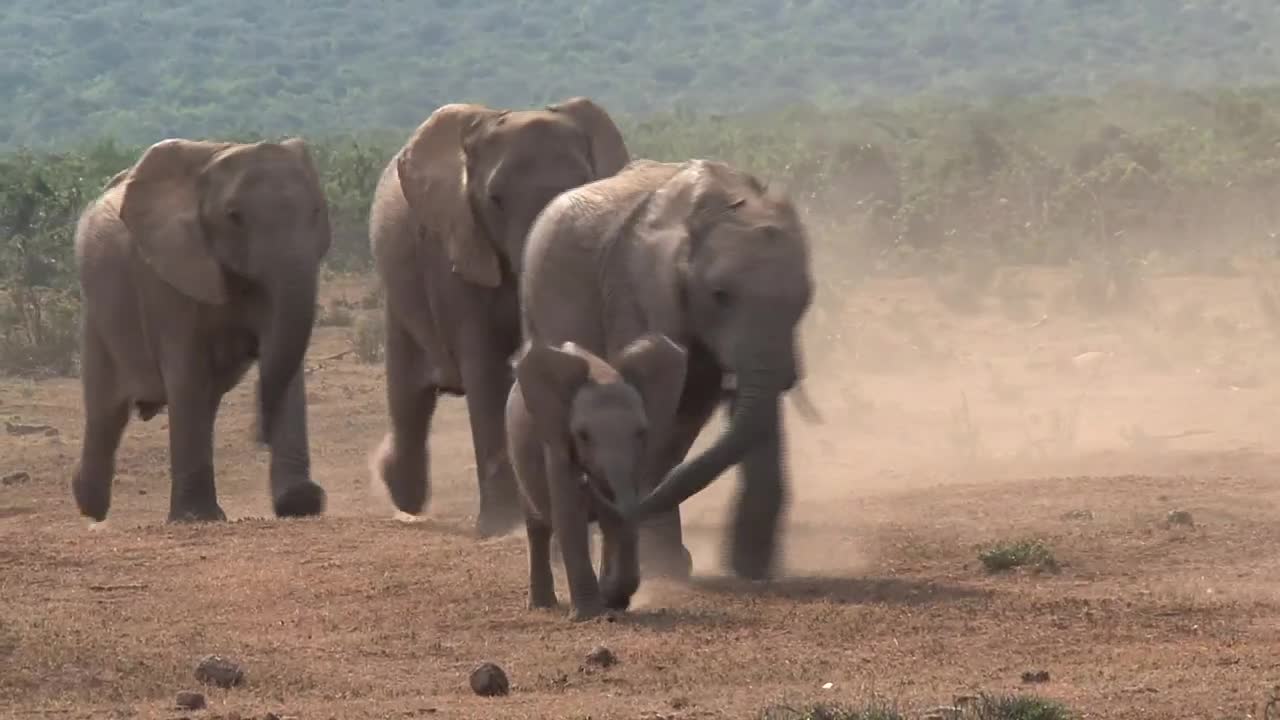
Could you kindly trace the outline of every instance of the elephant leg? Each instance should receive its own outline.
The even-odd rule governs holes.
[[[552,524],[555,530],[569,587],[572,608],[570,620],[583,621],[599,615],[604,612],[604,605],[590,555],[587,499],[577,486],[567,458],[561,452],[547,452],[547,464],[551,503]]]
[[[505,415],[507,400],[514,379],[508,359],[514,350],[492,337],[488,329],[473,326],[464,336],[463,365],[462,369],[478,479],[479,509],[474,531],[482,538],[504,535],[514,529],[522,518],[522,510],[515,478],[506,450]],[[553,523],[558,532],[560,526]]]
[[[698,363],[694,355],[689,366],[685,389],[667,444],[661,455],[654,481],[658,482],[683,461],[720,402],[720,374],[718,369]],[[639,550],[641,567],[644,574],[683,580],[688,578],[692,571],[692,558],[683,541],[680,511],[677,507],[668,512],[656,515],[641,523],[639,530]]]
[[[534,609],[555,607],[556,601],[550,551],[551,527],[533,518],[526,518],[526,526],[528,546],[529,576],[529,608]]]
[[[86,328],[81,372],[84,409],[84,425],[81,458],[73,473],[72,492],[80,513],[98,522],[105,520],[110,507],[116,453],[129,419],[130,405],[128,400],[117,395],[118,384],[108,355],[96,337]]]
[[[391,430],[384,439],[376,463],[376,469],[397,509],[408,514],[418,514],[426,507],[430,495],[428,446],[427,435],[437,402],[436,390],[428,383],[424,355],[409,333],[388,309],[386,313],[386,345],[385,349],[386,379],[385,387],[390,417]]]
[[[614,610],[626,610],[640,583],[640,576],[637,535],[635,528],[603,527],[602,566],[600,586],[605,607]]]
[[[287,388],[281,412],[281,421],[277,424],[271,445],[269,475],[273,509],[277,517],[302,517],[319,515],[325,510],[326,492],[311,479],[311,470],[306,410],[305,373],[300,367]]]
[[[729,567],[736,576],[747,579],[760,580],[768,578],[772,572],[778,551],[782,513],[788,497],[784,473],[783,431],[780,407],[777,412],[777,432],[769,434],[745,456],[739,465],[739,490],[729,536]]]
[[[169,522],[227,520],[217,501],[213,467],[213,435],[215,419],[222,398],[214,390],[205,358],[200,357],[202,348],[188,348],[177,357],[162,358],[162,365],[166,365],[165,386],[169,407],[169,429],[171,486]]]

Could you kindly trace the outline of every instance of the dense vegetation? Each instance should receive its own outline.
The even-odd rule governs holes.
[[[356,128],[408,128],[442,102],[466,99],[511,106],[588,94],[629,115],[668,111],[682,104],[708,112],[736,112],[775,105],[780,100],[813,100],[826,107],[849,100],[928,93],[971,98],[974,94],[1093,93],[1124,81],[1176,81],[1184,86],[1270,82],[1280,55],[1280,14],[1270,0],[743,0],[732,2],[597,0],[276,0],[57,0],[6,0],[0,8],[0,145],[56,144],[104,134],[129,142],[148,142],[166,135],[196,135],[237,131],[340,133]]]
[[[820,251],[824,302],[838,304],[844,290],[871,273],[951,274],[960,277],[969,294],[989,288],[999,263],[1075,264],[1083,268],[1079,300],[1093,312],[1125,306],[1140,272],[1180,262],[1230,271],[1229,255],[1244,247],[1274,254],[1278,220],[1275,199],[1280,183],[1280,91],[1158,91],[1134,87],[1099,99],[1067,98],[1008,99],[976,104],[929,100],[836,112],[797,107],[780,112],[725,117],[679,112],[623,124],[633,155],[672,160],[696,156],[720,158],[751,168],[773,182],[786,184],[803,204]],[[111,175],[133,162],[143,147],[94,138],[59,151],[21,150],[0,155],[0,363],[8,371],[74,373],[74,322],[78,303],[71,260],[73,226],[79,211]],[[377,175],[404,135],[376,133],[315,142],[337,233],[328,263],[330,271],[367,271],[367,207]],[[959,312],[972,305],[962,294],[942,298]]]

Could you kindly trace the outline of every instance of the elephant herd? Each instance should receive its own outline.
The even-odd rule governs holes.
[[[693,566],[681,534],[679,505],[736,463],[742,481],[729,539],[728,564],[738,577],[764,579],[774,568],[785,491],[781,399],[803,376],[796,332],[814,294],[806,230],[792,201],[751,174],[721,162],[696,159],[674,163],[631,158],[621,133],[604,108],[581,96],[543,109],[499,110],[472,104],[448,104],[431,113],[386,166],[373,197],[368,228],[377,276],[385,291],[387,433],[376,452],[375,469],[398,510],[417,515],[428,505],[430,482],[427,435],[440,394],[466,398],[479,486],[478,536],[504,535],[524,520],[528,541],[530,607],[554,606],[550,537],[557,536],[576,620],[627,607],[643,572],[686,579]],[[100,522],[108,515],[117,449],[132,411],[145,421],[169,407],[170,521],[226,519],[216,497],[212,457],[214,421],[222,398],[258,361],[258,437],[270,450],[269,480],[273,510],[279,517],[320,515],[327,495],[311,476],[303,361],[312,334],[320,265],[332,240],[326,198],[306,143],[296,139],[248,144],[170,139],[152,145],[84,209],[75,231],[76,260],[84,303],[81,337],[84,435],[71,489],[80,513]],[[721,402],[728,403],[728,428],[708,448],[685,460],[695,440]],[[599,579],[591,565],[589,523],[598,522],[604,539]]]

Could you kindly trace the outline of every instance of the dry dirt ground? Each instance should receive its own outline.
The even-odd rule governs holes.
[[[786,578],[752,587],[722,577],[717,556],[736,477],[730,475],[686,505],[685,521],[698,577],[688,586],[645,582],[632,611],[615,622],[568,623],[564,613],[525,610],[526,571],[523,533],[480,543],[469,536],[475,505],[471,444],[461,401],[443,401],[433,434],[434,500],[425,520],[399,523],[369,485],[366,458],[385,430],[382,370],[349,354],[351,327],[320,327],[307,365],[315,473],[331,494],[324,519],[286,522],[269,518],[264,453],[252,444],[252,377],[229,398],[219,419],[215,453],[221,501],[234,522],[204,527],[167,527],[167,416],[131,424],[119,457],[113,514],[95,531],[75,513],[67,487],[80,436],[76,381],[9,381],[0,386],[0,411],[14,426],[0,438],[0,717],[260,717],[268,711],[300,718],[640,718],[753,717],[769,702],[860,702],[875,694],[913,713],[976,692],[1037,692],[1093,718],[1258,718],[1280,671],[1280,482],[1277,472],[1280,348],[1250,275],[1155,277],[1140,307],[1112,315],[1087,311],[1072,296],[1073,274],[1030,271],[984,296],[976,311],[921,280],[876,280],[827,292],[807,329],[812,394],[825,419],[819,425],[788,417],[795,500],[789,510]],[[196,688],[193,665],[209,652],[233,656],[247,669],[243,687],[206,690],[210,709],[194,714],[173,709],[175,692]],[[1061,564],[1058,572],[989,574],[977,559],[981,546],[1041,537]],[[483,660],[501,664],[512,679],[509,697],[474,697],[466,677]],[[608,670],[583,669],[584,655],[599,643],[611,647],[621,662]],[[327,294],[359,300],[368,280],[330,280]],[[1194,527],[1167,525],[1172,509],[1191,513]],[[20,424],[52,426],[58,434],[21,434]],[[1021,674],[1042,670],[1050,681],[1025,685]]]

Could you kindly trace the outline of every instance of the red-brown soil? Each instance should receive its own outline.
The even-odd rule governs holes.
[[[794,496],[787,533],[787,577],[755,587],[721,577],[717,556],[736,477],[729,475],[686,505],[685,522],[698,576],[690,586],[645,581],[633,610],[614,622],[568,623],[564,611],[527,611],[523,532],[483,542],[469,536],[475,508],[472,450],[462,401],[444,400],[433,434],[434,502],[422,522],[398,522],[369,484],[367,462],[386,427],[382,368],[346,354],[351,328],[319,327],[307,366],[315,475],[329,491],[329,514],[318,520],[280,522],[269,517],[265,452],[253,446],[252,375],[223,405],[215,450],[221,502],[234,522],[209,526],[167,526],[167,416],[131,424],[120,452],[112,516],[97,530],[76,515],[67,486],[81,437],[77,381],[6,381],[0,388],[0,412],[13,422],[51,425],[59,434],[0,435],[4,473],[27,472],[0,485],[0,717],[206,717],[391,718],[752,717],[770,702],[861,702],[876,694],[913,713],[976,692],[1033,692],[1062,701],[1090,718],[1258,718],[1280,671],[1280,479],[1277,475],[1280,352],[1247,278],[1192,276],[1153,279],[1144,306],[1113,314],[1087,313],[1064,292],[1073,279],[1067,272],[1027,274],[1028,307],[996,294],[974,315],[946,309],[922,280],[875,280],[853,289],[829,287],[808,328],[812,396],[825,417],[820,425],[788,417]],[[982,545],[1031,537],[1043,539],[1061,565],[1059,572],[988,574],[976,557]],[[234,657],[245,665],[245,685],[229,690],[198,688],[191,671],[210,652]],[[506,698],[475,697],[467,674],[484,660],[503,666],[513,687]],[[174,695],[189,688],[207,693],[209,710],[174,710]],[[620,659],[609,669],[583,668],[585,654],[602,643]],[[357,300],[368,280],[328,280],[326,293]],[[1166,524],[1171,509],[1190,512],[1194,527]],[[1046,683],[1023,684],[1024,671],[1049,672]]]

